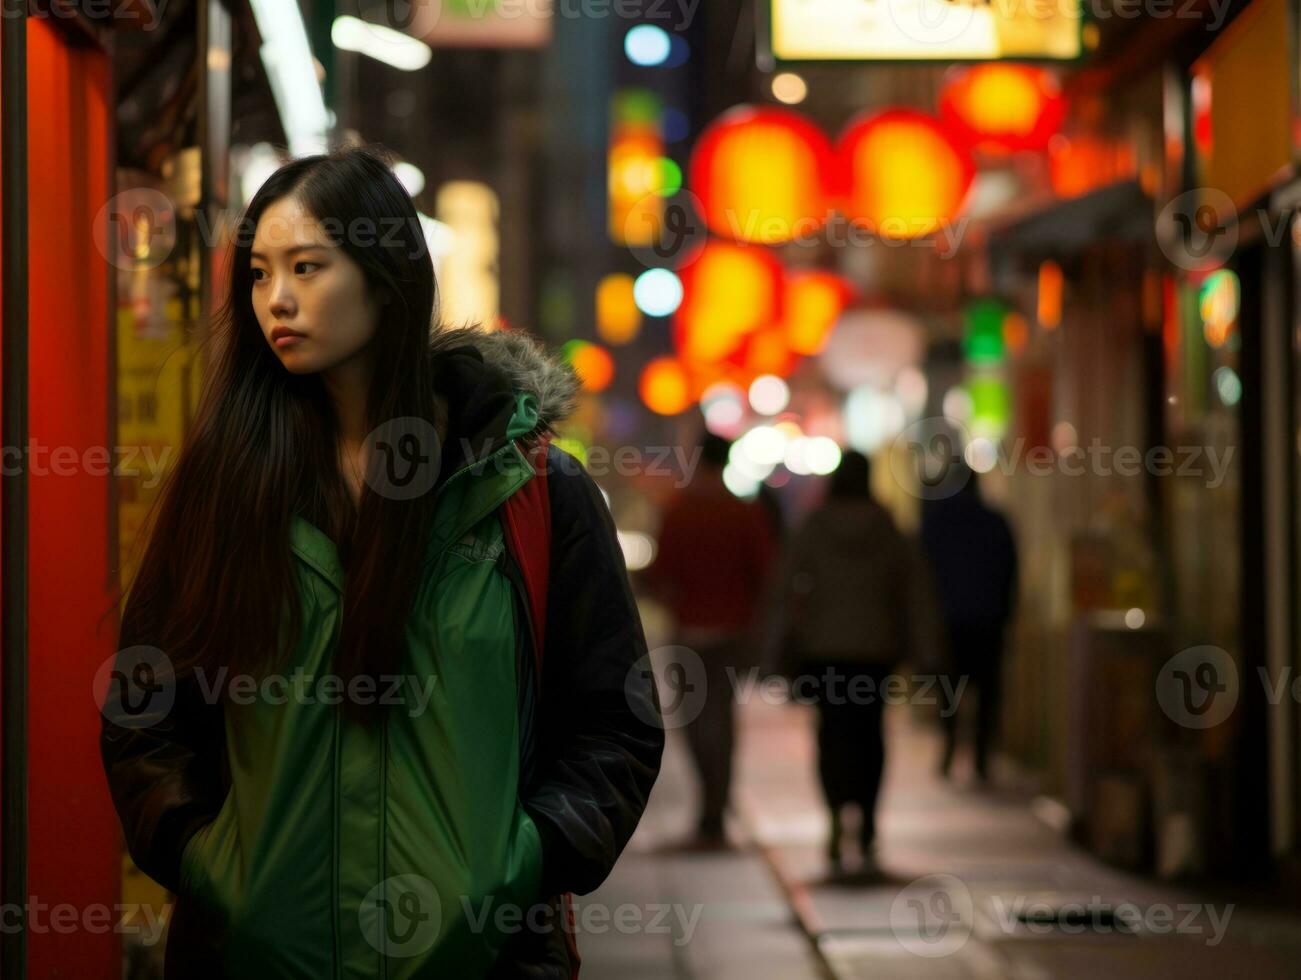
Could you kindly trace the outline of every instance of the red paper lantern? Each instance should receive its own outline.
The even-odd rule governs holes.
[[[1060,126],[1065,112],[1065,102],[1054,77],[1043,68],[1005,63],[992,63],[957,70],[942,89],[939,102],[941,119],[955,136],[974,149],[990,154],[1042,149]]]
[[[796,355],[812,355],[820,352],[836,322],[853,295],[853,288],[847,280],[832,272],[821,270],[799,270],[789,274],[786,278],[782,327],[790,350]]]
[[[851,219],[888,239],[910,239],[930,234],[957,216],[974,176],[974,167],[966,150],[930,116],[909,109],[891,109],[852,120],[839,141],[838,152],[848,193],[844,209]]]
[[[706,128],[692,152],[688,175],[689,187],[701,202],[705,224],[716,235],[743,242],[776,244],[815,232],[827,219],[836,162],[828,139],[814,124],[791,110],[769,107],[738,106],[723,114]]]
[[[778,322],[782,312],[783,269],[773,253],[764,247],[711,240],[678,271],[683,285],[683,300],[673,318],[673,338],[676,349],[687,363],[718,361],[732,354],[750,333]]]

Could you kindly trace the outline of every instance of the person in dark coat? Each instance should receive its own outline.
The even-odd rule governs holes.
[[[954,496],[926,502],[922,516],[922,540],[932,568],[947,633],[947,646],[956,683],[966,677],[965,697],[944,718],[946,737],[940,772],[949,776],[957,742],[959,718],[973,714],[971,694],[976,693],[974,747],[974,771],[982,782],[987,778],[989,752],[1000,704],[1001,668],[1006,627],[1013,611],[1017,578],[1017,556],[1014,538],[1006,518],[981,501],[976,474],[968,470]]]
[[[825,501],[810,514],[794,534],[784,562],[778,630],[783,634],[777,668],[791,680],[792,698],[816,702],[819,720],[818,734],[819,776],[832,821],[827,855],[834,872],[842,871],[843,812],[848,805],[856,805],[860,812],[860,848],[864,871],[869,870],[876,837],[876,808],[885,762],[882,686],[900,661],[924,648],[936,615],[920,549],[897,528],[889,513],[869,492],[870,463],[864,455],[850,450],[831,477]]]

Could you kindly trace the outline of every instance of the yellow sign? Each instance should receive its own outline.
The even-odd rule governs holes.
[[[1009,58],[1067,60],[1081,56],[1081,17],[1079,0],[770,0],[771,51],[776,59],[791,61],[857,60],[912,61],[990,60]]]

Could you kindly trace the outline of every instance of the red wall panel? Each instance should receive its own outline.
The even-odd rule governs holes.
[[[109,516],[112,450],[108,443],[109,269],[94,243],[92,221],[111,193],[109,174],[110,75],[107,54],[95,48],[68,44],[73,37],[49,19],[28,19],[30,262],[29,613],[29,977],[120,978],[119,896],[121,843],[98,756],[99,717],[91,682],[97,667],[113,653],[116,622],[99,616],[111,603]]]

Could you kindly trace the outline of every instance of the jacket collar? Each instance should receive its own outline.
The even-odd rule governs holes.
[[[579,384],[574,370],[527,334],[508,330],[488,331],[478,328],[436,330],[430,341],[435,389],[447,407],[447,434],[443,444],[439,475],[431,492],[439,496],[438,521],[429,549],[430,560],[523,485],[532,476],[532,468],[514,441],[549,430],[574,411]],[[344,572],[334,543],[326,533],[295,512],[290,519],[292,551],[342,593],[344,586]]]
[[[511,330],[486,331],[480,328],[440,329],[431,336],[430,347],[433,356],[435,388],[448,407],[448,431],[444,443],[439,483],[459,469],[500,449],[508,441],[549,430],[574,411],[579,383],[572,367],[545,351],[539,342],[526,334]]]

